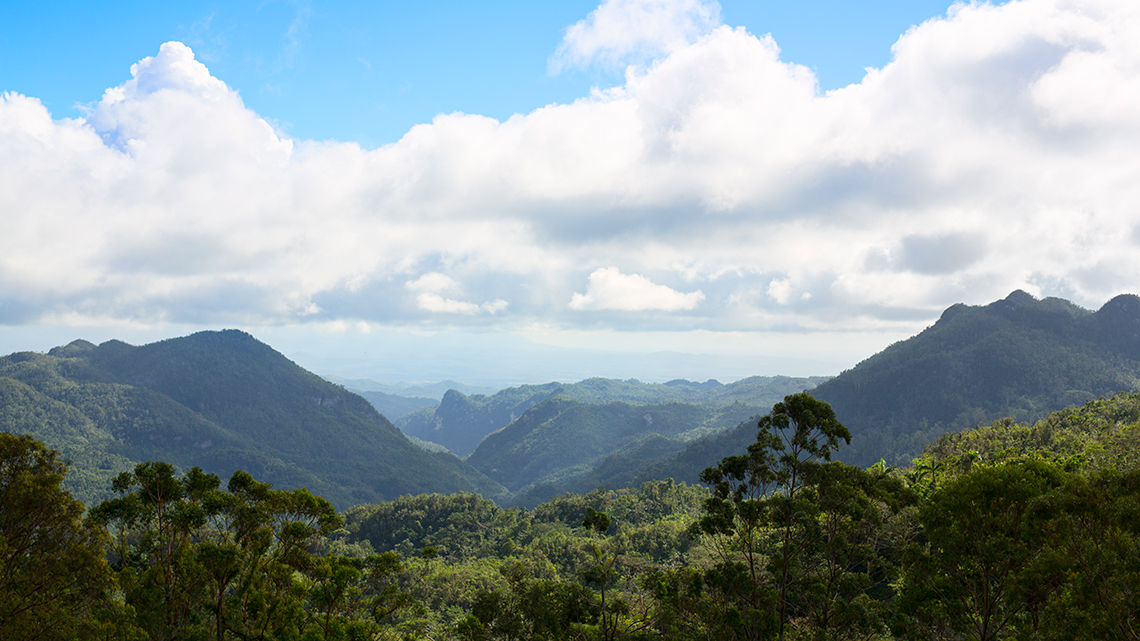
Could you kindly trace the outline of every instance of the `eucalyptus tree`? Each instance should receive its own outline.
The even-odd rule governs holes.
[[[708,577],[710,584],[725,592],[738,595],[740,627],[746,639],[775,637],[783,641],[794,606],[791,594],[804,576],[807,558],[816,553],[820,534],[818,486],[833,452],[850,440],[850,433],[837,419],[831,406],[805,392],[788,396],[759,421],[756,442],[749,446],[746,454],[728,457],[702,473],[701,480],[712,487],[713,495],[705,502],[705,514],[695,525],[695,533],[722,537],[726,545],[720,565]]]

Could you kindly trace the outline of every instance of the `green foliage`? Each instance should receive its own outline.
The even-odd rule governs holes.
[[[574,384],[550,383],[509,388],[492,395],[465,395],[455,390],[448,391],[435,409],[424,408],[401,417],[396,423],[409,435],[442,445],[461,456],[467,456],[490,434],[514,422],[533,406],[556,396],[561,396],[584,405],[607,405],[614,404],[660,406],[682,404],[694,406],[709,418],[689,425],[684,440],[719,431],[755,414],[789,393],[811,388],[824,381],[826,377],[796,378],[778,376],[748,378],[726,385],[711,380],[701,384],[678,380],[663,384],[648,384],[633,379],[625,381],[593,377]],[[754,408],[738,418],[714,418],[718,411],[732,405]]]
[[[1140,393],[1121,393],[1090,401],[1082,406],[1067,408],[1054,413],[1032,425],[1015,422],[1011,417],[966,431],[945,435],[927,447],[923,458],[950,469],[966,469],[973,464],[994,464],[1031,455],[1044,456],[1068,468],[1097,470],[1112,467],[1135,470],[1140,464]]]
[[[137,624],[152,639],[369,639],[391,623],[394,614],[415,606],[411,594],[399,584],[405,566],[396,553],[370,554],[359,558],[319,554],[320,544],[344,524],[329,502],[302,489],[285,491],[257,481],[246,472],[236,472],[222,491],[218,478],[195,467],[179,478],[170,464],[147,462],[116,478],[115,488],[122,496],[99,504],[90,512],[93,521],[110,527],[114,535],[111,556],[121,590]]]
[[[118,625],[115,619],[125,612],[111,597],[112,576],[103,555],[106,538],[103,530],[81,522],[83,507],[61,487],[67,467],[58,460],[58,454],[30,437],[0,433],[0,639],[70,639],[79,634],[101,630],[132,637],[130,625]]]
[[[872,582],[865,575],[873,549],[859,549],[854,540],[869,512],[868,481],[858,469],[826,464],[841,441],[850,442],[848,430],[837,421],[830,407],[805,392],[787,397],[759,421],[756,439],[746,454],[726,458],[702,474],[702,480],[713,487],[713,496],[706,501],[705,514],[695,525],[693,531],[725,541],[720,560],[706,575],[707,584],[732,602],[739,617],[737,632],[749,639],[767,636],[772,629],[781,641],[793,617],[824,630],[847,627],[865,617],[861,611],[853,616],[846,604],[863,595]],[[854,570],[863,567],[863,576]]]
[[[1063,471],[1041,461],[1026,461],[994,467],[983,467],[947,483],[930,497],[918,514],[928,542],[926,549],[911,562],[903,582],[904,611],[913,612],[917,627],[929,631],[947,631],[980,641],[1007,638],[1009,630],[1037,630],[1041,606],[1061,579],[1057,560],[1052,554],[1046,537],[1048,512],[1041,503],[1045,496],[1063,484]]]
[[[615,487],[635,486],[640,481],[633,474],[648,462],[673,454],[684,446],[687,435],[717,425],[730,425],[758,413],[759,408],[736,404],[715,408],[679,403],[660,405],[633,405],[625,403],[590,405],[560,395],[532,406],[510,425],[487,436],[466,462],[514,492],[523,491],[523,500],[528,503],[543,500],[567,487],[583,491],[611,483]]]
[[[1140,639],[1140,520],[1140,470],[1134,467],[1125,473],[1110,468],[1084,476],[1069,475],[1065,485],[1051,497],[1048,537],[1055,554],[1061,559],[1058,569],[1068,579],[1055,588],[1052,600],[1046,603],[1041,629],[1049,630],[1050,639]]]
[[[635,490],[602,490],[560,495],[529,510],[503,508],[474,494],[408,496],[378,504],[357,506],[338,516],[329,502],[303,490],[280,490],[237,471],[223,490],[217,476],[193,467],[182,475],[169,463],[143,463],[115,478],[116,498],[96,506],[82,527],[107,551],[90,555],[104,569],[92,592],[59,592],[57,638],[255,639],[700,639],[882,640],[895,639],[1134,639],[1140,614],[1140,475],[1123,443],[1136,423],[1137,398],[1125,394],[1057,413],[1031,427],[1006,420],[941,443],[911,469],[895,470],[881,463],[864,470],[827,459],[847,436],[826,403],[796,393],[758,422],[752,445],[705,472],[711,489],[667,481],[646,482]],[[0,496],[0,525],[19,528],[8,512],[24,503]],[[60,487],[62,466],[46,466],[46,487]],[[12,602],[19,586],[0,588],[0,604]],[[25,437],[24,451],[47,451]]]
[[[308,487],[341,506],[423,492],[475,490],[496,498],[505,494],[503,488],[453,456],[425,452],[407,440],[365,400],[306,371],[242,331],[205,332],[139,347],[112,340],[97,347],[80,341],[46,354],[21,353],[0,358],[0,430],[32,433],[63,452],[74,464],[68,486],[88,503],[108,498],[109,479],[144,460],[164,460],[183,470],[196,466],[223,477],[240,468],[281,487]]]
[[[1093,313],[1056,298],[1038,300],[1018,290],[1003,300],[981,307],[956,305],[946,310],[938,322],[918,335],[895,344],[818,387],[813,394],[831,404],[855,437],[855,443],[838,454],[847,463],[866,466],[883,457],[891,464],[905,464],[939,435],[977,426],[1009,415],[1018,421],[1039,421],[1051,412],[1114,392],[1136,390],[1140,374],[1140,299],[1130,295],[1118,296]]]

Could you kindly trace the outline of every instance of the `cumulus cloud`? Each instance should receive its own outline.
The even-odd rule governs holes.
[[[509,305],[508,301],[500,299],[480,304],[443,297],[442,293],[461,293],[462,289],[459,283],[445,274],[434,272],[429,272],[416,279],[405,283],[406,287],[416,293],[416,303],[418,308],[429,312],[438,313],[472,315],[480,313],[495,314],[506,310]]]
[[[9,92],[0,101],[0,323],[34,323],[62,319],[224,323],[359,322],[586,326],[600,317],[582,310],[651,310],[674,313],[605,315],[649,329],[756,330],[843,328],[853,331],[920,325],[954,302],[988,302],[1019,288],[1096,307],[1120,291],[1140,291],[1134,220],[1140,193],[1140,59],[1140,6],[1132,0],[1024,0],[999,5],[961,4],[899,37],[892,62],[849,87],[821,94],[811,70],[784,59],[774,39],[720,23],[714,3],[608,1],[568,31],[556,58],[567,64],[628,60],[633,50],[656,50],[654,63],[629,72],[623,85],[499,121],[478,115],[446,114],[413,128],[397,143],[369,151],[355,144],[292,140],[268,124],[178,42],[164,44],[79,119],[54,120],[38,99]]]
[[[616,267],[598,269],[589,275],[587,293],[574,293],[568,307],[574,310],[604,310],[637,311],[657,310],[664,311],[692,310],[704,300],[704,294],[699,290],[689,293],[683,293],[663,285],[656,284],[646,277],[636,274],[622,274]]]
[[[672,52],[692,43],[721,24],[719,2],[705,0],[604,0],[602,4],[584,19],[567,28],[560,46],[549,61],[550,71],[556,74],[566,67],[584,67],[595,63],[615,67]]]

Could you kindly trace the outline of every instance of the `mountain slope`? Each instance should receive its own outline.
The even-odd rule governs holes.
[[[795,378],[777,376],[773,377],[751,377],[729,384],[722,384],[714,380],[699,383],[677,380],[662,384],[649,384],[634,380],[621,380],[594,378],[571,384],[553,382],[541,385],[525,385],[503,390],[491,396],[477,395],[468,396],[454,390],[449,391],[435,410],[426,408],[405,416],[397,423],[404,432],[417,438],[441,444],[458,455],[465,456],[474,450],[486,436],[513,422],[532,406],[557,395],[585,404],[598,405],[618,402],[632,404],[655,404],[684,403],[708,409],[726,407],[736,403],[767,408],[787,395],[815,387],[828,377]],[[730,424],[716,426],[722,429]]]
[[[617,455],[640,465],[674,454],[696,436],[740,422],[743,418],[760,413],[760,408],[739,403],[718,408],[686,403],[639,405],[617,402],[598,405],[580,402],[563,395],[558,395],[528,408],[516,421],[485,438],[466,461],[515,493],[537,483],[549,484],[589,472],[608,457]]]
[[[1135,390],[1140,386],[1140,298],[1130,294],[1116,297],[1094,313],[1057,298],[1038,299],[1017,290],[1004,299],[985,306],[955,305],[946,310],[935,324],[914,337],[895,344],[813,390],[813,394],[831,404],[840,420],[852,431],[853,443],[838,456],[848,463],[867,466],[882,457],[893,463],[906,463],[919,454],[923,446],[939,436],[1007,416],[1023,421],[1037,421],[1051,412],[1113,392]]]
[[[51,420],[21,421],[17,417],[49,412],[68,417],[69,434],[59,436],[63,451],[100,451],[121,457],[117,462],[164,459],[183,467],[196,465],[227,478],[235,469],[245,469],[260,479],[284,487],[306,486],[341,507],[422,492],[475,491],[494,497],[504,494],[500,486],[451,455],[428,453],[416,447],[362,398],[309,373],[246,333],[231,330],[206,332],[138,347],[112,340],[97,347],[82,341],[43,354],[19,354],[0,359],[0,374],[11,394],[24,393],[0,429],[28,431],[35,435],[52,431]],[[85,431],[98,435],[97,443],[80,441]],[[15,385],[23,384],[40,396],[32,396]]]

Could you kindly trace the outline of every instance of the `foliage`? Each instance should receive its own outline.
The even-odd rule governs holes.
[[[90,504],[111,497],[109,480],[144,460],[165,460],[182,470],[196,466],[223,477],[241,469],[282,487],[308,487],[342,507],[419,492],[475,490],[496,498],[506,493],[500,486],[451,455],[424,452],[406,439],[365,400],[306,371],[242,331],[205,332],[139,347],[112,340],[97,347],[81,340],[47,354],[18,353],[0,359],[0,431],[29,432],[65,454],[74,464],[68,487]]]
[[[449,390],[435,409],[424,408],[400,417],[396,424],[408,434],[427,441],[439,443],[462,457],[472,453],[485,437],[515,421],[535,405],[559,396],[583,405],[665,406],[671,404],[689,405],[711,417],[719,410],[731,405],[765,408],[789,393],[811,388],[824,381],[826,377],[793,378],[777,376],[773,377],[751,377],[725,385],[713,380],[701,384],[677,379],[664,384],[650,384],[632,379],[625,381],[601,378],[593,378],[570,384],[554,382],[541,385],[526,385],[502,390],[492,395],[465,395],[456,390]],[[723,429],[759,412],[753,411],[740,418],[699,422],[690,425],[688,439]]]
[[[591,405],[578,402],[563,396],[557,396],[532,406],[510,425],[489,435],[467,459],[468,463],[514,492],[532,485],[557,481],[581,472],[611,456],[631,455],[636,458],[667,455],[683,447],[685,433],[711,424],[722,423],[731,425],[758,412],[758,408],[734,404],[727,408],[707,409],[694,405],[675,403],[664,405],[633,405],[622,403]],[[663,451],[642,453],[637,452],[649,438],[672,441]],[[633,484],[634,478],[626,478],[621,485]]]
[[[816,388],[812,394],[830,403],[854,436],[854,445],[839,452],[840,459],[864,467],[883,457],[891,464],[904,464],[919,453],[926,444],[946,432],[956,432],[1011,415],[1017,421],[1039,421],[1051,412],[1114,392],[1137,390],[1140,370],[1140,299],[1132,295],[1117,296],[1094,313],[1057,298],[1038,300],[1018,290],[1005,299],[985,306],[955,305],[944,312],[939,321],[916,336],[893,345]]]
[[[876,475],[829,461],[832,452],[851,437],[828,405],[804,393],[789,396],[759,421],[756,439],[746,454],[726,458],[702,474],[702,480],[713,487],[713,496],[706,501],[705,514],[694,527],[695,532],[720,539],[720,560],[704,576],[706,586],[732,605],[735,621],[723,625],[744,639],[785,638],[791,628],[801,628],[836,639],[843,633],[859,635],[876,632],[881,625],[869,594],[883,579],[873,575],[882,568],[876,563],[882,537],[876,536],[885,506],[898,506],[900,488],[881,474]]]
[[[1042,605],[1063,578],[1046,539],[1048,511],[1041,505],[1042,498],[1063,484],[1063,472],[1050,464],[1033,460],[992,467],[983,467],[951,481],[934,493],[921,509],[919,517],[928,542],[927,549],[911,562],[903,582],[904,609],[915,613],[916,624],[925,631],[946,629],[967,638],[985,641],[1008,637],[1008,630],[1028,630],[1037,636]]]
[[[804,393],[789,396],[758,422],[752,445],[704,473],[712,489],[668,481],[645,482],[637,489],[565,493],[531,509],[503,508],[474,494],[406,496],[336,514],[329,502],[303,490],[279,490],[245,472],[234,473],[224,490],[218,477],[194,467],[182,475],[169,463],[147,462],[115,477],[116,498],[102,503],[79,525],[77,504],[59,493],[50,501],[95,547],[87,590],[58,590],[52,617],[54,638],[249,639],[757,639],[838,640],[937,639],[1134,639],[1140,614],[1140,474],[1118,436],[1136,427],[1136,397],[1121,394],[1056,414],[1030,427],[1006,420],[937,446],[913,468],[896,470],[880,463],[865,470],[827,459],[848,435],[826,404]],[[63,469],[50,452],[27,437],[4,437],[21,441],[26,461],[46,460],[36,497],[58,492]],[[0,520],[9,531],[22,525],[11,517],[28,504],[2,497]],[[0,604],[15,602],[20,586],[3,585]]]
[[[81,632],[91,633],[100,630],[131,637],[130,628],[117,625],[115,618],[123,613],[123,608],[111,598],[112,576],[104,558],[105,532],[81,521],[83,507],[61,487],[67,467],[58,460],[58,454],[30,437],[0,433],[0,639],[69,639]]]

